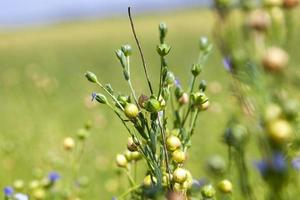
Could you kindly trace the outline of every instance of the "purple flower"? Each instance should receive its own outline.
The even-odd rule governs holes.
[[[91,101],[94,101],[97,95],[96,91],[95,93],[94,91],[91,96],[92,97]]]
[[[255,165],[258,170],[262,176],[265,176],[270,173],[283,173],[287,170],[287,166],[285,158],[283,154],[278,152],[274,153],[273,154],[270,158],[261,160],[256,162],[255,161]]]
[[[52,171],[54,172],[50,172],[48,175],[48,179],[51,181],[49,182],[53,182],[53,183],[60,179],[60,175],[56,172]]]
[[[175,79],[175,86],[181,88],[181,85],[179,79]]]
[[[300,156],[296,157],[292,160],[292,167],[295,169],[300,171]]]
[[[14,191],[12,187],[10,186],[8,186],[4,188],[3,191],[5,196],[8,197],[13,195]]]
[[[232,64],[230,57],[225,57],[223,60],[223,64],[225,69],[229,72],[232,72],[233,69]]]

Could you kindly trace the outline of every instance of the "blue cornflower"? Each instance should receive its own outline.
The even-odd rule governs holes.
[[[295,169],[300,171],[300,156],[295,157],[292,161],[292,167]]]
[[[225,69],[229,72],[232,72],[233,69],[232,64],[230,57],[225,57],[223,60],[223,64]]]
[[[92,97],[91,101],[94,101],[97,95],[96,91],[95,93],[94,91],[91,96]]]
[[[256,167],[259,171],[262,176],[266,176],[269,173],[282,173],[286,171],[287,170],[287,166],[285,158],[283,154],[278,152],[274,153],[273,154],[270,158],[271,159],[265,159],[255,162],[255,165]]]
[[[8,197],[12,196],[14,192],[14,189],[10,186],[8,186],[4,188],[3,191],[5,196]]]
[[[59,174],[57,172],[53,171],[54,172],[50,172],[48,175],[48,179],[51,181],[49,182],[55,182],[61,178]]]

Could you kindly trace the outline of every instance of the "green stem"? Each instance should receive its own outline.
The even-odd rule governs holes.
[[[124,110],[124,108],[123,107],[116,98],[116,97],[111,94],[101,83],[97,82],[96,82],[108,95],[109,93],[109,95],[118,105],[123,112]]]
[[[140,189],[140,185],[136,185],[132,187],[128,190],[122,194],[116,199],[121,200],[125,199],[123,198],[125,197],[132,192],[138,189],[139,187]]]

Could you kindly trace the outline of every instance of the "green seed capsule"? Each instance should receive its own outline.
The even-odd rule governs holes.
[[[130,119],[136,118],[138,116],[139,112],[138,108],[135,104],[129,103],[125,106],[125,110],[124,111],[126,116]]]
[[[177,168],[173,173],[173,180],[177,183],[182,183],[186,181],[187,179],[187,171],[185,169],[181,168]]]
[[[148,175],[144,178],[143,182],[143,186],[147,188],[148,188],[154,185],[157,181],[158,180],[154,177],[150,178],[152,177],[149,175]]]
[[[181,146],[181,142],[179,138],[176,136],[175,136],[172,135],[168,137],[166,142],[168,150],[173,151],[177,149]]]
[[[177,163],[182,163],[186,160],[186,156],[185,152],[184,152],[181,150],[175,150],[172,154],[172,159]]]
[[[93,73],[89,71],[88,70],[85,74],[85,76],[87,79],[89,81],[93,83],[98,83],[98,81],[97,76]]]
[[[218,188],[221,192],[226,193],[231,193],[232,191],[232,187],[233,189],[232,183],[228,180],[225,179],[225,180],[220,181],[218,185]]]
[[[155,98],[150,98],[145,104],[145,109],[150,112],[157,112],[161,110],[161,105],[159,101]]]
[[[126,157],[122,154],[118,154],[116,157],[116,162],[117,166],[122,168],[126,168],[128,163]]]
[[[42,189],[37,189],[33,191],[33,195],[34,199],[38,200],[42,200],[45,199],[46,195],[45,191]]]
[[[173,85],[175,81],[175,77],[173,73],[170,71],[168,71],[166,77],[166,79],[165,80],[167,85]]]
[[[199,64],[193,64],[191,71],[191,73],[194,74],[192,75],[196,77],[201,73],[202,69],[202,66]]]
[[[211,185],[205,185],[201,190],[201,194],[203,198],[213,198],[215,196],[216,192],[213,186]]]
[[[99,93],[97,94],[96,94],[95,98],[99,103],[103,104],[107,104],[107,100],[106,96],[100,93]]]

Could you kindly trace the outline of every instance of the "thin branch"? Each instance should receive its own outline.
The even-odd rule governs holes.
[[[147,69],[146,64],[143,53],[141,47],[140,43],[137,37],[133,21],[131,14],[131,11],[129,6],[128,8],[128,14],[130,21],[131,26],[133,34],[139,50],[141,57],[144,70],[145,74],[148,84],[151,94],[153,94],[153,91],[149,77]]]

